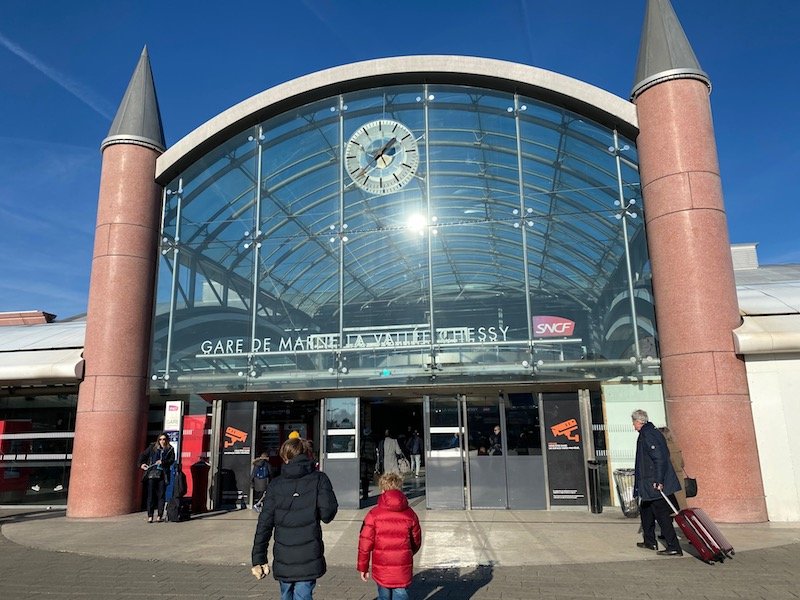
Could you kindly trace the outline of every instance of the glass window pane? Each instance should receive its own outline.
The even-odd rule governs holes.
[[[467,430],[469,434],[468,447],[470,455],[479,456],[502,455],[502,430],[500,424],[499,402],[497,398],[471,398],[467,398]]]
[[[506,425],[507,432],[506,441],[509,455],[542,455],[539,420],[538,397],[534,394],[509,394],[505,409]]]
[[[77,401],[77,392],[54,395],[20,396],[7,396],[0,399],[0,504],[53,505],[65,505],[71,465]]]
[[[437,427],[458,427],[460,422],[459,418],[457,401],[453,399],[449,399],[431,398],[430,403],[430,425],[432,428]]]
[[[326,425],[329,431],[341,429],[354,429],[356,426],[356,420],[357,398],[330,398],[326,400]]]
[[[329,454],[344,453],[351,453],[355,452],[355,435],[328,435],[326,438],[326,447],[325,452]]]

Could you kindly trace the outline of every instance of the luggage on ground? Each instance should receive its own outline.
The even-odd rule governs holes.
[[[180,463],[174,463],[176,466],[173,471],[173,491],[171,497],[174,498],[182,498],[186,493],[188,488],[186,476],[183,471]]]
[[[191,519],[191,499],[187,498],[172,498],[167,504],[166,511],[167,522],[183,522]]]
[[[184,498],[188,488],[186,477],[179,463],[173,463],[172,468],[170,485],[171,489],[168,495],[169,499],[166,506],[166,516],[168,522],[177,522],[186,521],[191,518],[191,499]]]
[[[401,454],[397,456],[398,469],[401,475],[405,475],[410,473],[411,469],[409,461],[405,457],[405,456]]]
[[[721,532],[717,526],[701,508],[688,508],[678,511],[662,490],[662,495],[674,513],[674,519],[687,539],[698,552],[703,561],[712,564],[716,561],[722,561],[733,556],[735,552],[732,546]]]
[[[263,504],[266,496],[266,492],[263,492],[260,498],[254,502],[253,506],[252,507],[253,510],[259,513],[261,512],[263,508]]]

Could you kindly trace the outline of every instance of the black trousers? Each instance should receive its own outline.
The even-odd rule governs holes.
[[[650,501],[642,500],[640,507],[640,512],[644,543],[652,546],[657,544],[655,532],[655,523],[658,522],[660,529],[665,541],[667,550],[681,550],[681,548],[674,529],[673,520],[671,516],[672,511],[667,502],[662,498]],[[670,495],[670,501],[677,505],[674,495]]]
[[[360,468],[360,481],[361,495],[362,499],[367,499],[369,496],[369,486],[374,476],[375,468],[375,462],[362,461]]]
[[[145,484],[147,487],[147,513],[148,517],[153,517],[156,508],[159,518],[163,517],[165,502],[165,493],[166,483],[162,477],[158,479],[146,479]]]

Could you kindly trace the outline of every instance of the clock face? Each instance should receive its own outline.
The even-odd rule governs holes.
[[[370,193],[380,195],[396,192],[409,182],[415,175],[419,162],[418,144],[413,134],[407,127],[397,121],[382,119],[370,122],[362,126],[352,135],[345,148],[345,167],[352,180],[357,186]]]

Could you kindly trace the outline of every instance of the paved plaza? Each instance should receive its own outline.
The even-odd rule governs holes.
[[[573,511],[426,511],[417,505],[424,531],[423,549],[418,557],[411,597],[420,600],[518,600],[586,598],[631,599],[719,598],[776,599],[800,597],[800,524],[726,525],[722,527],[737,550],[735,557],[722,564],[707,565],[688,552],[679,558],[662,557],[635,547],[638,524],[608,506],[602,515]],[[206,514],[185,523],[146,524],[142,513],[106,519],[68,520],[62,510],[1,510],[0,515],[0,598],[27,599],[72,599],[193,598],[210,599],[279,598],[277,583],[270,578],[258,582],[249,574],[249,554],[257,514],[247,510]],[[315,598],[322,600],[370,600],[376,597],[374,584],[361,582],[354,568],[357,533],[365,511],[343,510],[324,531],[330,572],[319,581]]]

